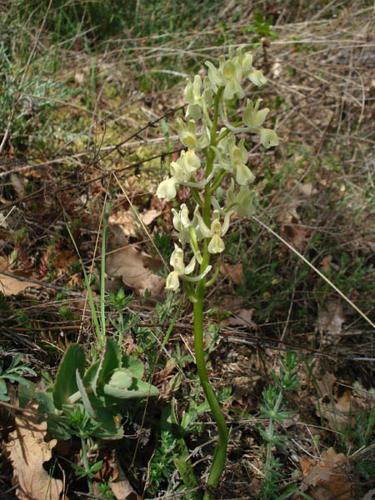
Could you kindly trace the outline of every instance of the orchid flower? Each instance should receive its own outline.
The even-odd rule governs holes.
[[[166,282],[166,289],[168,290],[177,291],[180,286],[180,278],[187,275],[191,274],[194,270],[196,263],[195,257],[192,258],[187,266],[185,266],[184,261],[184,251],[175,244],[175,248],[170,258],[170,263],[173,268],[173,271],[169,273]]]

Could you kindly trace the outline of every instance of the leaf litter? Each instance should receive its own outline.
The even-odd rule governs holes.
[[[52,459],[52,451],[58,441],[54,439],[49,441],[45,441],[47,426],[46,422],[39,423],[36,414],[36,405],[31,405],[28,409],[30,413],[19,415],[15,417],[15,430],[10,434],[8,443],[5,444],[5,448],[13,467],[13,481],[16,486],[16,493],[19,500],[59,500],[63,491],[63,480],[52,478],[44,468],[44,464]]]
[[[301,489],[309,494],[316,500],[330,500],[334,498],[339,498],[342,500],[352,500],[352,487],[349,475],[349,463],[348,459],[344,454],[335,452],[334,448],[330,448],[321,454],[320,459],[316,460],[306,457],[300,458],[300,464],[304,477]]]
[[[143,295],[146,290],[153,290],[152,294],[158,295],[158,286],[155,286],[160,278],[156,273],[152,260],[142,252],[140,244],[136,246],[129,246],[129,240],[122,245],[117,245],[114,250],[120,256],[112,263],[110,252],[107,257],[109,265],[107,271],[110,276],[110,270],[115,275],[114,280],[118,279],[120,284],[124,284],[131,289],[138,295]],[[293,185],[289,187],[295,200],[287,210],[281,207],[279,220],[281,231],[296,248],[303,250],[307,248],[311,232],[307,225],[310,221],[304,219],[304,215],[300,209],[306,200],[314,194],[313,184],[309,182],[298,182],[293,180]],[[306,470],[307,479],[305,478],[304,485],[313,496],[320,494],[326,494],[325,498],[337,497],[336,491],[332,496],[327,487],[327,483],[331,478],[334,484],[338,481],[337,476],[332,471],[340,468],[341,457],[337,458],[339,454],[335,450],[327,456],[323,453],[320,459],[312,460]],[[335,337],[335,345],[341,338],[343,318],[338,307],[330,305],[326,302],[319,311],[318,321],[314,317],[312,322],[323,338]],[[347,419],[349,408],[354,406],[353,399],[357,399],[354,390],[346,390],[339,395],[335,389],[336,375],[327,371],[321,375],[320,380],[325,380],[330,374],[332,378],[327,385],[331,385],[328,396],[333,399],[333,411],[331,406],[331,412],[342,413],[344,419]],[[231,326],[249,329],[256,327],[253,317],[257,315],[255,310],[249,308],[253,305],[246,304],[238,312],[237,317],[230,318]],[[129,211],[123,213],[123,219],[117,221],[123,234],[128,238],[138,238],[140,233],[138,223]],[[256,409],[257,396],[251,384],[242,379],[238,381],[241,388],[250,387]],[[246,368],[249,364],[249,353],[245,352],[243,365],[237,370],[239,374],[246,373]],[[139,214],[146,217],[142,222],[147,226],[154,215],[147,210]],[[224,276],[230,284],[235,284],[236,275],[229,270]],[[332,257],[321,262],[323,271],[328,272],[331,267]],[[334,417],[327,414],[323,418],[332,428],[336,430]],[[170,216],[170,210],[165,209],[162,214],[165,223],[171,225]],[[291,130],[295,129],[295,133],[299,134],[298,138],[300,143],[301,136],[304,132],[300,126],[295,126],[292,122]],[[283,56],[279,59],[275,59],[277,48],[277,43],[272,56],[280,68],[284,62]],[[69,255],[64,255],[61,259],[61,266],[55,261],[55,266],[62,270]],[[22,186],[15,185],[13,180],[13,187],[19,198],[22,194]],[[9,288],[13,291],[7,295],[15,295],[23,292],[22,285],[20,291],[15,292],[16,287],[13,283]],[[349,80],[346,84],[345,94],[350,98],[351,86]],[[301,56],[294,50],[294,64],[298,65]],[[310,57],[307,52],[302,55],[304,69],[305,61],[309,62]],[[238,358],[239,347],[235,348],[232,345],[230,351]],[[278,73],[279,80],[283,86],[284,84],[278,68],[274,68],[275,73]],[[85,76],[78,75],[77,83],[81,85]],[[263,367],[259,376],[264,383],[265,375]],[[309,34],[310,27],[307,22],[303,29]],[[306,90],[310,85],[313,89],[313,84],[306,78]],[[256,456],[251,456],[251,462],[258,464]],[[326,27],[325,21],[319,22],[316,26]],[[340,18],[334,21],[340,31]],[[328,189],[332,184],[322,183],[323,188]],[[98,183],[100,188],[99,195],[103,194],[102,184]],[[121,246],[126,246],[134,249],[129,252]],[[99,212],[100,207],[98,203],[93,211]],[[154,198],[150,204],[158,207]],[[322,41],[329,31],[327,30],[322,36]],[[243,443],[239,443],[240,450],[243,451]],[[240,473],[242,479],[243,471],[239,465]],[[242,404],[248,404],[248,397]],[[36,286],[30,282],[26,286]],[[16,279],[20,283],[28,283],[23,281]],[[222,377],[222,372],[218,372],[218,376]],[[333,60],[335,60],[335,54],[332,50],[333,54]],[[259,461],[259,469],[263,463]],[[298,47],[298,42],[292,45]],[[301,86],[301,96],[304,91]],[[256,449],[252,443],[251,449]],[[239,459],[237,463],[243,465]],[[339,41],[340,32],[337,32]],[[281,35],[280,42],[284,41]],[[305,97],[310,98],[307,92]],[[116,219],[109,221],[115,223]],[[333,371],[333,366],[329,369]],[[331,471],[328,474],[327,469]],[[341,49],[345,52],[345,48]],[[53,182],[56,182],[54,177]]]
[[[14,274],[9,270],[9,266],[8,261],[4,256],[0,256],[0,291],[4,296],[8,296],[17,295],[21,293],[30,288],[40,288],[40,285],[26,279],[20,279]],[[3,273],[12,273],[12,275],[5,274]]]
[[[146,255],[135,246],[128,246],[115,250],[107,256],[106,263],[106,271],[109,278],[120,279],[124,285],[135,291],[136,294],[141,296],[145,295],[147,291],[153,296],[160,296],[164,287],[165,280],[161,277],[157,275],[148,267],[150,263],[150,257]]]

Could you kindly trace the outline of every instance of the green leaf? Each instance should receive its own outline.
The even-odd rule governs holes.
[[[105,439],[118,440],[123,438],[124,432],[122,427],[120,423],[116,423],[113,413],[109,409],[99,408],[97,410],[97,417],[96,421],[100,426],[95,432],[95,436],[101,439]]]
[[[47,414],[54,414],[56,410],[52,393],[48,391],[44,392],[38,392],[36,393],[36,397],[38,404],[38,413],[42,415]]]
[[[177,469],[186,488],[191,489],[197,488],[199,485],[197,478],[195,476],[193,468],[189,459],[189,453],[184,453],[182,456],[173,458],[173,461]],[[199,498],[199,495],[193,493],[189,495],[191,499],[195,499]]]
[[[144,366],[141,360],[138,359],[134,357],[128,356],[124,356],[123,359],[123,367],[128,369],[132,374],[133,377],[139,379],[143,378],[144,372]]]
[[[79,392],[80,392],[83,404],[85,409],[90,416],[95,419],[96,417],[96,413],[92,405],[82,379],[78,369],[76,371],[76,380]]]
[[[111,339],[107,339],[105,351],[101,360],[97,375],[93,380],[92,384],[92,388],[95,394],[108,382],[113,372],[116,368],[120,368],[121,364],[121,352],[120,347],[115,341]]]
[[[15,374],[4,374],[3,378],[8,380],[11,382],[16,382],[20,384],[27,382],[27,381],[23,376]]]
[[[92,385],[97,376],[100,365],[100,361],[96,361],[87,369],[84,375],[83,380],[83,381],[86,386],[88,385]]]
[[[133,379],[133,383],[130,387],[129,390],[135,391],[141,393],[145,396],[158,396],[159,394],[159,390],[154,386],[153,385],[143,381],[137,379]]]
[[[104,393],[109,396],[119,399],[125,399],[143,398],[151,396],[157,396],[159,393],[158,389],[152,385],[142,381],[132,378],[132,384],[127,388],[122,388],[111,384],[111,383],[104,385]]]
[[[4,379],[0,378],[0,400],[3,401],[8,401],[9,399],[6,382],[5,381]]]
[[[103,460],[101,460],[95,463],[91,466],[90,465],[90,470],[89,468],[91,474],[94,474],[101,470],[103,464]]]
[[[71,344],[68,348],[60,363],[56,378],[56,381],[53,388],[53,397],[56,408],[61,409],[63,404],[66,402],[70,395],[74,394],[78,389],[76,378],[76,371],[78,370],[80,374],[83,374],[85,362],[85,357],[83,349],[79,344]]]
[[[74,434],[67,423],[62,421],[61,415],[50,415],[47,419],[48,433],[55,438],[61,440],[66,440],[70,439]]]
[[[29,402],[30,402],[33,397],[35,392],[36,386],[37,385],[32,382],[25,379],[24,379],[23,383],[20,384],[18,389],[18,393],[19,405],[21,408],[25,408],[28,403]]]
[[[128,389],[131,385],[133,381],[133,377],[131,372],[129,370],[122,368],[123,369],[118,369],[114,371],[109,381],[109,385],[114,386],[120,389]]]
[[[71,438],[73,434],[66,422],[66,418],[64,416],[61,411],[56,410],[53,400],[52,392],[48,391],[44,392],[36,392],[36,399],[38,403],[38,413],[44,417],[47,416],[47,421],[48,431],[50,435],[57,439],[66,440]]]

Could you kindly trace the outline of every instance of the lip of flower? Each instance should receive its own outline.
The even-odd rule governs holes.
[[[225,248],[225,245],[223,240],[219,234],[214,234],[211,239],[209,243],[208,248],[209,253],[214,254],[218,254],[223,252]]]
[[[189,120],[186,125],[181,119],[178,123],[179,129],[179,136],[181,141],[187,148],[195,150],[199,146],[199,142],[196,133],[196,125],[195,120]]]
[[[176,196],[176,188],[177,184],[183,184],[188,182],[192,174],[196,172],[200,168],[201,164],[200,159],[192,148],[187,151],[182,151],[181,155],[177,161],[171,163],[170,167],[171,177],[166,179],[159,184],[156,194],[160,198],[165,198],[172,201]]]
[[[165,287],[167,290],[176,291],[178,290],[180,285],[179,276],[177,272],[176,271],[172,271],[172,272],[168,274]]]
[[[259,87],[263,86],[266,82],[267,84],[267,79],[260,70],[254,69],[252,69],[249,74],[248,77],[253,84]]]
[[[247,166],[241,162],[240,162],[236,164],[235,165],[236,181],[240,186],[244,186],[249,184],[253,182],[255,180],[255,176]]]
[[[258,99],[255,104],[251,100],[247,100],[246,106],[245,110],[243,114],[243,120],[246,125],[250,128],[256,130],[261,127],[270,111],[268,108],[259,109],[261,99]]]
[[[197,215],[199,211],[199,207],[197,206],[194,212],[193,218],[194,219],[190,220],[188,208],[187,208],[186,204],[182,204],[179,212],[172,208],[173,218],[173,227],[177,230],[180,243],[183,245],[189,242],[194,255],[198,263],[201,264],[202,262],[202,256],[198,244],[198,240],[202,239],[202,236],[199,231]]]
[[[261,143],[266,149],[279,145],[279,139],[276,132],[274,130],[265,128],[261,128],[260,133],[260,141]]]
[[[198,275],[193,277],[189,276],[185,273],[185,275],[179,275],[176,271],[172,271],[168,276],[166,280],[166,289],[173,291],[177,291],[180,286],[180,278],[181,278],[187,281],[194,282],[198,282],[202,279],[211,271],[212,267],[211,265],[208,265],[204,271]]]
[[[229,228],[230,219],[232,212],[230,211],[226,213],[223,224],[219,221],[219,211],[214,209],[214,218],[209,229],[207,225],[206,225],[201,216],[198,216],[199,224],[199,228],[202,235],[206,238],[210,238],[210,241],[208,245],[208,251],[213,254],[222,253],[225,248],[224,240],[223,242],[222,237],[226,234]]]
[[[192,223],[190,220],[188,210],[186,204],[182,204],[179,212],[172,208],[173,218],[173,225],[177,232],[178,232],[178,236],[179,240],[183,245],[189,241],[190,236],[189,232],[189,228]]]
[[[183,162],[172,162],[170,166],[170,171],[172,175],[173,178],[175,179],[177,183],[181,183],[186,182],[190,179],[192,173],[193,172],[189,170],[181,163]]]
[[[179,276],[191,274],[194,270],[196,261],[194,256],[186,267],[184,261],[184,251],[175,244],[175,248],[170,258],[170,263]]]
[[[173,272],[172,270],[167,277],[166,282],[166,289],[173,291],[178,291],[180,284],[180,279],[184,279],[189,281],[196,282],[202,279],[212,269],[211,265],[207,266],[200,275],[193,277],[188,276],[193,273],[197,262],[195,256],[192,257],[188,265],[185,266],[184,261],[184,251],[175,244],[175,248],[171,256],[170,263],[173,268]]]
[[[175,198],[177,193],[176,186],[177,183],[175,178],[171,177],[170,177],[161,182],[158,187],[156,193],[157,197],[161,199],[165,198],[166,199],[170,201]]]

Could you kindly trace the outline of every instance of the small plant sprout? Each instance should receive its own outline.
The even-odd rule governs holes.
[[[248,139],[259,141],[266,149],[278,145],[279,141],[275,130],[263,127],[269,108],[261,108],[261,100],[247,100],[242,115],[236,115],[233,111],[235,102],[245,97],[244,82],[249,81],[256,87],[262,87],[267,81],[262,72],[254,68],[251,54],[239,50],[228,59],[220,58],[218,68],[209,61],[207,76],[196,75],[187,85],[184,92],[186,107],[185,121],[179,120],[177,125],[180,139],[185,148],[178,159],[170,164],[170,177],[162,181],[157,190],[157,197],[174,200],[180,185],[191,189],[192,206],[182,204],[173,211],[173,223],[178,239],[170,260],[173,269],[167,277],[166,288],[176,292],[182,287],[194,306],[194,332],[196,361],[200,382],[218,428],[219,437],[208,478],[205,499],[211,498],[210,491],[217,487],[225,466],[228,440],[228,429],[216,396],[209,382],[204,351],[204,300],[207,287],[214,283],[218,273],[219,265],[217,257],[225,250],[224,238],[229,229],[232,215],[249,216],[253,211],[254,190],[250,187],[256,178],[247,165],[249,154],[245,144]]]

